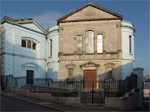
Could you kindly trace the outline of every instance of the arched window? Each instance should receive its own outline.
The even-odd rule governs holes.
[[[86,33],[86,37],[85,41],[86,45],[86,53],[94,53],[94,32],[92,31],[87,31]]]
[[[129,35],[129,53],[132,54],[132,37],[133,36]]]
[[[77,37],[77,53],[80,54],[82,53],[82,36],[80,35],[78,36]]]
[[[37,50],[37,44],[34,42],[30,40],[26,39],[25,39],[21,41],[22,47],[29,48],[30,49]]]
[[[37,47],[35,42],[34,44],[33,42],[32,47],[35,51],[36,50],[36,46]]]
[[[49,56],[52,57],[52,39],[50,39],[49,44]]]
[[[103,51],[103,35],[99,34],[98,36],[97,34],[97,53],[102,53]]]
[[[27,42],[27,48],[30,48],[31,50],[31,41],[29,39]]]
[[[22,47],[26,47],[26,40],[22,40]]]

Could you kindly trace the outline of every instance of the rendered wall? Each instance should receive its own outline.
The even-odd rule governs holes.
[[[128,76],[131,75],[132,71],[133,73],[134,58],[134,31],[135,33],[134,25],[131,23],[127,21],[122,21],[122,25],[121,29],[122,35],[122,43],[121,41],[122,45],[122,78],[125,79],[127,75]],[[132,40],[132,53],[130,53],[129,48],[129,36],[131,36]]]
[[[26,75],[26,70],[34,70],[34,78],[44,78],[45,76],[46,71],[45,56],[46,58],[45,49],[45,41],[46,43],[45,35],[40,34],[26,29],[18,26],[17,25],[13,25],[8,23],[4,23],[3,25],[5,30],[5,35],[3,43],[2,55],[3,59],[3,71],[4,75],[12,75],[15,77],[27,76]],[[21,47],[21,40],[27,38],[25,39],[30,39],[36,42],[37,42],[38,47],[37,50],[33,50],[26,48]]]
[[[47,42],[47,48],[46,46],[47,52],[47,61],[48,59],[47,64],[47,77],[52,79],[53,80],[57,81],[58,79],[58,70],[59,72],[58,67],[58,53],[59,47],[58,38],[59,40],[58,26],[56,25],[52,27],[51,26],[48,30],[47,39],[48,44]],[[52,56],[50,56],[50,40],[52,40]]]
[[[0,77],[2,74],[2,58],[1,54],[2,48],[2,36],[3,32],[2,34],[3,30],[3,26],[0,25]]]

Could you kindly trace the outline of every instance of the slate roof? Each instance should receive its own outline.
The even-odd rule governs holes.
[[[6,16],[4,16],[3,20],[5,21],[16,22],[27,21],[34,20],[31,18],[26,18],[16,19]]]

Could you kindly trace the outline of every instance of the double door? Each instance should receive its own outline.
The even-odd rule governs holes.
[[[96,70],[85,70],[84,73],[84,88],[96,88]]]

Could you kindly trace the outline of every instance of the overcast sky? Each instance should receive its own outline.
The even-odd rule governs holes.
[[[0,18],[1,20],[4,16],[8,16],[14,18],[32,18],[36,21],[43,27],[47,30],[47,28],[55,24],[57,24],[56,20],[61,17],[78,8],[84,5],[89,2],[91,2],[98,5],[123,15],[125,20],[131,21],[135,26],[136,31],[135,34],[135,67],[140,67],[144,68],[144,75],[148,75],[150,67],[149,66],[149,36],[149,24],[150,26],[149,19],[149,0],[90,0],[92,1],[86,0],[1,0],[0,5],[1,10],[0,14]]]

